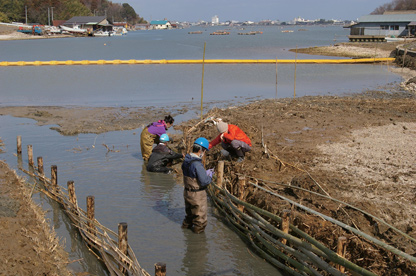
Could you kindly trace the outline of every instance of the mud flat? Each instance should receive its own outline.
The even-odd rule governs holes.
[[[297,99],[264,100],[241,107],[213,110],[211,115],[237,125],[245,131],[253,142],[253,149],[242,164],[231,161],[226,162],[226,172],[234,171],[227,176],[230,180],[238,173],[261,179],[300,187],[320,193],[324,190],[328,195],[357,207],[389,223],[416,239],[416,108],[416,98],[414,94],[401,92],[393,93],[382,91],[369,91],[360,95],[349,97],[305,97]],[[355,211],[341,212],[340,205],[302,191],[269,184],[270,188],[280,194],[306,206],[344,222],[376,237],[414,256],[416,252],[416,244],[410,242],[386,227],[380,226],[371,219]],[[341,233],[348,237],[348,259],[380,275],[412,275],[416,268],[416,264],[407,262],[380,249],[372,246],[348,233]],[[299,215],[293,223],[300,228],[330,247],[335,248],[340,229],[316,217]],[[248,200],[253,204],[263,208],[275,214],[284,209],[294,209],[288,203],[268,194],[260,192]],[[217,134],[214,125],[204,124],[192,133],[191,140],[201,136],[213,139]],[[214,167],[218,160],[223,160],[219,145],[208,153],[207,167]],[[267,158],[262,145],[262,137],[269,150],[283,162],[283,166],[274,158]],[[195,120],[185,124],[188,128],[199,121]]]
[[[0,266],[1,275],[71,275],[66,267],[68,263],[68,257],[62,246],[47,221],[45,221],[44,214],[41,208],[32,201],[30,195],[30,190],[4,162],[0,160],[0,230],[2,241],[0,244],[0,257],[1,261]]]

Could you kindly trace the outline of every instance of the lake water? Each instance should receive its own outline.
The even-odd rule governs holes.
[[[87,195],[95,196],[96,218],[104,225],[116,231],[118,222],[127,222],[129,242],[141,265],[152,274],[155,262],[166,262],[168,275],[280,275],[275,268],[255,255],[221,219],[211,206],[209,210],[209,222],[205,234],[196,235],[179,227],[184,216],[183,184],[176,182],[173,176],[149,173],[144,169],[140,154],[139,137],[141,129],[113,132],[98,135],[88,134],[66,137],[50,130],[50,126],[37,126],[33,120],[0,116],[0,136],[5,144],[5,153],[0,155],[12,168],[17,169],[19,164],[15,154],[17,134],[23,137],[23,165],[27,166],[26,144],[33,144],[34,157],[43,156],[46,173],[51,165],[58,165],[58,183],[65,188],[67,180],[74,180],[79,204],[85,210]],[[208,34],[216,28],[158,31],[136,31],[122,37],[94,38],[76,38],[12,41],[0,41],[1,61],[129,59],[201,59],[206,41],[206,59],[293,59],[296,55],[287,49],[299,47],[327,45],[347,40],[348,29],[332,27],[308,27],[308,31],[284,33],[277,27],[248,28],[243,31],[260,30],[264,34],[252,36],[237,35],[241,30],[231,30],[230,36],[212,36]],[[38,105],[71,106],[155,106],[194,105],[200,102],[202,65],[104,65],[100,66],[54,66],[0,67],[0,106]],[[347,93],[357,93],[402,80],[399,76],[389,72],[385,66],[375,65],[307,65],[297,64],[296,95],[341,95]],[[213,103],[243,103],[253,99],[276,98],[276,65],[248,65],[205,65],[204,101]],[[86,271],[94,275],[108,275],[105,270],[86,249],[66,217],[55,204],[40,194],[33,197],[47,211],[47,215],[59,236],[66,240],[66,248],[72,260],[80,260],[70,265],[77,272]],[[278,65],[277,97],[294,97],[294,65]],[[191,112],[178,118],[177,123],[196,115]],[[299,59],[324,58],[298,54]],[[203,30],[203,34],[189,35],[188,31]],[[108,152],[103,144],[113,147],[118,152]]]

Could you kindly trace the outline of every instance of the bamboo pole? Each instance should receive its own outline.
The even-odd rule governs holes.
[[[34,166],[33,155],[33,149],[32,145],[27,145],[28,160],[28,164],[31,168],[32,167]]]
[[[289,233],[290,217],[291,211],[286,209],[282,211],[282,215],[281,228],[282,231],[287,234]],[[287,241],[286,239],[282,239],[282,241],[281,242],[286,245]]]
[[[337,253],[340,257],[345,258],[346,252],[346,248],[347,238],[343,236],[342,236],[338,238],[337,249]],[[336,268],[342,273],[346,272],[345,271],[345,267],[340,265],[341,264],[336,264]]]
[[[43,159],[42,157],[37,157],[38,171],[40,175],[43,175],[44,174]]]
[[[19,136],[17,136],[17,153],[18,155],[22,154],[22,138],[19,134]]]
[[[295,62],[294,79],[294,98],[296,98],[296,81],[297,65],[297,57],[298,47],[296,46]]]
[[[275,75],[276,79],[275,80],[275,97],[277,100],[278,91],[276,90],[278,90],[277,86],[278,82],[278,65],[277,58],[276,56],[275,71]]]
[[[118,247],[122,253],[126,256],[128,255],[128,251],[127,232],[127,223],[123,222],[118,224]],[[128,273],[126,269],[121,265],[119,265],[119,269],[123,275],[128,275]],[[120,263],[124,263],[123,259],[120,259]]]
[[[88,196],[87,199],[87,210],[88,224],[87,222],[88,228],[88,232],[94,235],[95,235],[95,228],[94,224],[95,216],[95,197],[93,196]]]
[[[164,263],[159,262],[155,264],[155,276],[165,276],[166,274],[166,264]]]
[[[202,73],[201,90],[201,121],[203,118],[203,95],[204,79],[204,72],[205,58],[206,42],[204,42],[203,60],[202,63]]]

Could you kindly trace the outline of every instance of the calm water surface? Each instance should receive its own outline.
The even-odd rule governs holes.
[[[116,231],[119,222],[127,222],[129,242],[142,266],[152,274],[155,262],[166,262],[169,275],[280,275],[276,269],[255,255],[223,222],[213,208],[209,208],[209,223],[205,234],[196,235],[179,227],[184,216],[183,185],[170,175],[149,173],[144,169],[140,154],[139,137],[141,130],[111,132],[98,135],[88,134],[66,137],[48,129],[52,126],[37,126],[33,120],[0,116],[0,136],[5,144],[5,153],[0,155],[12,168],[18,169],[18,162],[15,153],[17,135],[22,135],[24,150],[28,143],[33,145],[35,157],[42,156],[46,167],[57,164],[59,185],[66,187],[67,180],[74,180],[79,203],[82,208],[86,207],[85,197],[95,195],[96,218],[104,225]],[[106,65],[102,66],[84,66],[0,67],[0,105],[115,106],[165,106],[198,104],[200,100],[202,66],[198,65]],[[203,29],[202,35],[189,35],[188,31],[197,29],[131,32],[125,37],[51,39],[24,41],[0,41],[1,61],[129,59],[202,59],[204,41],[207,43],[206,59],[243,59],[293,59],[295,54],[287,50],[298,47],[327,45],[346,40],[347,31],[339,27],[312,27],[304,32],[283,33],[276,27],[248,28],[243,31],[262,30],[263,35],[247,36],[236,35],[242,30],[233,29],[230,36],[209,36],[215,28]],[[358,92],[401,80],[399,76],[389,73],[384,65],[305,65],[297,64],[296,95],[339,95]],[[276,98],[276,65],[249,65],[205,65],[204,101],[214,103],[243,103],[252,98]],[[72,260],[81,260],[70,265],[75,272],[86,271],[94,275],[108,275],[105,270],[86,249],[66,217],[55,204],[40,194],[33,197],[47,211],[47,216],[60,237],[66,240],[66,248]],[[278,65],[277,97],[292,97],[294,92],[294,65]],[[177,121],[191,119],[194,115],[189,113],[178,117]],[[24,151],[22,163],[26,167],[28,154]],[[108,153],[104,144],[118,151]],[[298,55],[299,59],[321,57]]]

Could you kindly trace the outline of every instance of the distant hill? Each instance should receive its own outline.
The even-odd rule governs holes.
[[[146,21],[139,16],[133,8],[127,3],[120,4],[105,0],[35,0],[31,1],[21,0],[0,0],[0,22],[26,22],[26,13],[28,23],[48,24],[48,21],[52,23],[52,19],[57,20],[67,20],[75,16],[90,16],[94,15],[101,16],[106,15],[108,20],[111,22],[127,22],[131,24],[142,23]]]
[[[393,1],[380,6],[374,10],[371,14],[382,14],[387,11],[399,11],[416,10],[416,0],[393,0]]]

